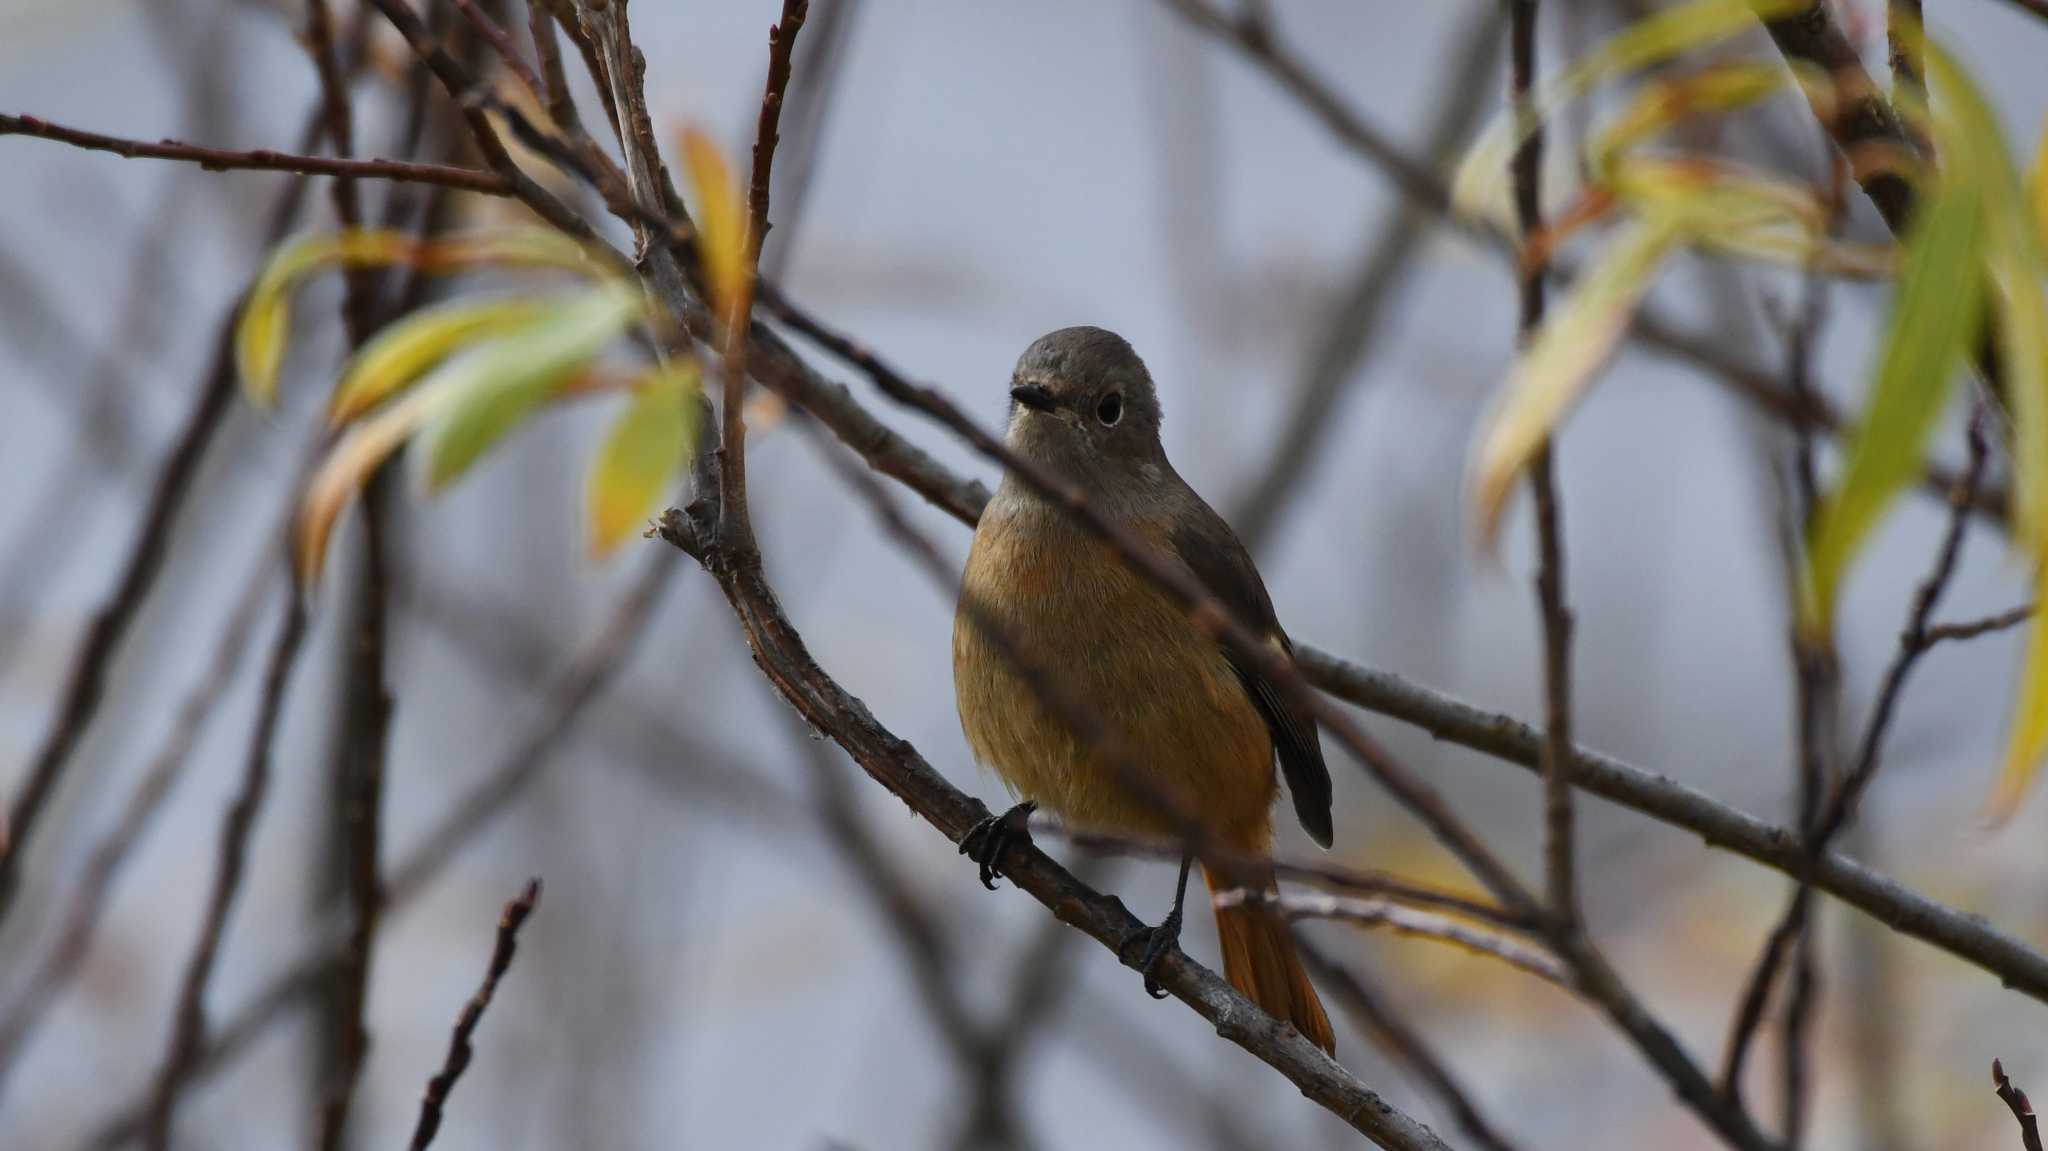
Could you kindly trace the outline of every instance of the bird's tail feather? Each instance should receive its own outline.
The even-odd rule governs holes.
[[[1232,906],[1214,908],[1225,976],[1238,991],[1275,1018],[1290,1023],[1325,1052],[1334,1053],[1334,1038],[1330,1022],[1301,962],[1288,927],[1280,917],[1264,906],[1240,903]],[[1213,895],[1219,885],[1216,877],[1205,868],[1204,877]]]

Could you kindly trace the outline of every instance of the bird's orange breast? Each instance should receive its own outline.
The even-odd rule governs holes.
[[[953,647],[956,696],[964,732],[976,758],[996,771],[1013,791],[1073,823],[1130,833],[1165,835],[1176,830],[1144,792],[1157,788],[1200,817],[1212,832],[1246,848],[1264,848],[1276,784],[1270,735],[1220,649],[1195,631],[1181,610],[1141,577],[1130,572],[1112,550],[1048,507],[998,499],[980,521],[962,580],[963,604],[979,604],[991,622],[1122,737],[1143,788],[1092,749],[1083,747],[1056,713],[1040,701],[964,607],[956,616]],[[1166,543],[1161,525],[1133,524],[1157,547]]]

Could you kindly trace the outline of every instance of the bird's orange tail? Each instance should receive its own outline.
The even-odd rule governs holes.
[[[1292,1023],[1304,1036],[1328,1053],[1334,1053],[1334,1038],[1330,1022],[1299,958],[1287,925],[1274,913],[1262,907],[1241,904],[1214,908],[1225,976],[1238,991],[1275,1018]],[[1205,867],[1204,875],[1212,894],[1218,889],[1217,879]]]

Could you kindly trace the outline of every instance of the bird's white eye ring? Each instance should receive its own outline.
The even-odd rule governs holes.
[[[1099,401],[1096,411],[1097,418],[1105,426],[1113,426],[1119,422],[1123,413],[1123,398],[1119,392],[1110,392]]]

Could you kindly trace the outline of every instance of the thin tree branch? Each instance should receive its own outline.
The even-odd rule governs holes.
[[[1543,635],[1546,737],[1542,768],[1545,782],[1545,847],[1549,910],[1559,932],[1577,932],[1581,919],[1575,866],[1571,767],[1571,638],[1574,620],[1567,602],[1561,503],[1555,477],[1555,438],[1540,446],[1530,468],[1538,541],[1537,597]],[[1519,269],[1520,314],[1517,342],[1526,346],[1543,323],[1546,258],[1530,241],[1544,231],[1540,193],[1545,134],[1539,129],[1530,133],[1510,159],[1510,176],[1523,251]],[[1535,80],[1536,0],[1510,0],[1510,95],[1518,109],[1527,106]]]
[[[1471,1097],[1428,1043],[1426,1037],[1356,971],[1339,964],[1305,940],[1296,944],[1305,964],[1336,1000],[1390,1055],[1424,1085],[1475,1144],[1490,1151],[1512,1151],[1513,1146],[1480,1112]]]
[[[1260,889],[1244,888],[1218,893],[1218,907],[1251,902],[1271,907],[1292,920],[1309,919],[1334,920],[1366,928],[1384,927],[1396,934],[1447,944],[1473,954],[1496,959],[1576,995],[1570,974],[1552,955],[1497,932],[1477,928],[1456,918],[1402,906],[1386,898],[1360,898],[1315,892],[1276,892]]]
[[[442,186],[493,196],[514,196],[512,183],[498,173],[456,166],[383,159],[357,159],[296,154],[263,149],[249,150],[220,149],[170,140],[147,142],[64,127],[36,117],[0,114],[0,136],[18,135],[51,140],[87,150],[108,152],[128,158],[151,158],[193,163],[208,171],[254,170],[375,179]]]
[[[539,77],[520,55],[506,30],[472,0],[452,0],[454,7],[492,49],[502,62],[535,98],[543,98],[544,88]],[[533,4],[532,11],[540,11],[539,4]]]
[[[488,168],[506,181],[508,193],[522,201],[544,220],[573,237],[594,243],[601,242],[589,224],[536,182],[515,164],[482,109],[490,94],[465,65],[438,42],[404,0],[369,0],[393,25],[456,102]]]
[[[1796,743],[1797,825],[1803,838],[1811,836],[1839,754],[1840,682],[1837,651],[1831,636],[1810,635],[1797,624],[1797,603],[1808,559],[1805,548],[1821,498],[1813,422],[1802,420],[1793,424],[1792,482],[1782,498],[1781,537],[1786,591],[1792,618],[1788,647],[1793,660]],[[1738,1002],[1720,1076],[1721,1089],[1734,1101],[1742,1099],[1744,1063],[1764,1017],[1778,966],[1788,948],[1794,950],[1792,985],[1784,1013],[1782,1124],[1787,1141],[1795,1146],[1803,1134],[1805,1033],[1818,981],[1809,909],[1772,932]],[[1808,269],[1798,313],[1786,326],[1786,393],[1803,406],[1818,400],[1811,381],[1812,353],[1827,318],[1829,295],[1826,280]],[[1838,226],[1846,203],[1847,163],[1832,153],[1826,196],[1830,232]]]
[[[2036,613],[2036,604],[2028,603],[1982,619],[1930,626],[1924,633],[1923,640],[1929,646],[1946,641],[1964,641],[2015,627],[2032,618]]]
[[[445,1104],[453,1088],[473,1058],[473,1035],[515,956],[519,931],[537,906],[541,893],[541,880],[537,877],[529,880],[520,894],[505,905],[498,925],[492,955],[481,986],[460,1013],[452,1031],[449,1048],[441,1070],[430,1078],[423,1094],[420,1114],[410,1144],[412,1151],[423,1151],[431,1144],[442,1123]]]
[[[1260,853],[1236,851],[1204,844],[1201,849],[1232,872],[1291,880],[1348,896],[1366,896],[1478,920],[1508,931],[1528,933],[1539,929],[1540,923],[1513,915],[1494,904],[1442,887],[1386,873],[1339,864],[1283,858]],[[1115,834],[1101,830],[1072,827],[1035,815],[1028,825],[1032,835],[1059,838],[1086,852],[1177,863],[1198,845],[1182,841]]]
[[[257,716],[246,755],[242,781],[222,825],[217,865],[199,936],[185,966],[166,1053],[156,1079],[144,1126],[145,1145],[152,1151],[164,1151],[169,1146],[176,1103],[199,1058],[206,1031],[204,999],[218,956],[227,921],[241,886],[249,841],[269,788],[276,730],[282,715],[290,674],[307,631],[307,611],[302,597],[288,593],[263,678]]]

